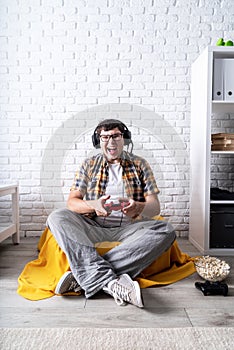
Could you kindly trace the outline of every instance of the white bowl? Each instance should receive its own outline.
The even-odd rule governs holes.
[[[195,265],[197,273],[204,279],[211,282],[217,282],[222,281],[227,277],[230,272],[230,266],[223,260],[221,260],[215,257],[205,256],[198,258],[195,261]]]

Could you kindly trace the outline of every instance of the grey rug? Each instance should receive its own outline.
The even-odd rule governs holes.
[[[179,349],[184,350],[198,350],[202,349],[217,350],[234,350],[234,328],[194,328],[136,328],[126,329],[104,328],[0,328],[0,349],[3,350],[29,350],[33,349],[38,350],[64,350],[68,349],[89,350],[113,350],[138,350],[145,349],[149,350],[154,349],[160,350],[170,349],[175,350]]]

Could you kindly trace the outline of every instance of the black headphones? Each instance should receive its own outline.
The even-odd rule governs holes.
[[[101,121],[95,129],[93,134],[92,137],[92,141],[93,145],[96,149],[100,148],[100,136],[97,132],[98,128],[105,126],[109,124],[113,124],[113,128],[118,127],[120,126],[119,130],[124,129],[123,131],[124,145],[128,145],[127,146],[132,143],[131,138],[131,133],[128,129],[126,125],[120,121],[115,119],[107,119],[102,121]]]

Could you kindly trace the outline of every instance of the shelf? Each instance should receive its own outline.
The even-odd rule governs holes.
[[[11,184],[9,185],[0,185],[0,197],[8,195],[11,195],[12,209],[12,222],[10,223],[0,223],[0,242],[1,242],[10,236],[12,236],[12,240],[14,244],[19,244],[20,240],[19,229],[19,196],[18,185],[16,184]]]
[[[204,246],[200,244],[197,240],[192,237],[189,238],[189,239],[192,244],[204,255],[222,256],[234,256],[234,249],[232,248],[204,248]]]
[[[234,56],[234,46],[216,46],[212,45],[214,46],[209,46],[208,45],[207,50],[213,54],[213,58],[233,58]]]
[[[214,101],[213,99],[212,104],[212,112],[215,113],[234,113],[234,101]]]
[[[2,241],[10,236],[11,236],[15,233],[17,228],[16,224],[9,224],[4,226],[2,223],[0,226],[0,233],[1,241]]]
[[[210,204],[219,204],[217,205],[221,204],[219,205],[223,204],[234,205],[234,200],[210,200]]]
[[[211,154],[221,154],[223,155],[226,154],[224,155],[228,154],[226,155],[233,154],[234,154],[234,151],[211,151]]]
[[[209,250],[204,252],[204,255],[208,255],[221,256],[234,256],[234,249],[232,248],[210,248]]]
[[[198,57],[192,65],[191,72],[191,127],[190,150],[191,180],[189,230],[189,240],[204,254],[227,255],[234,256],[234,230],[231,226],[230,230],[224,225],[227,217],[233,226],[233,214],[234,200],[215,200],[210,198],[210,194],[211,182],[214,178],[212,171],[216,171],[213,167],[213,161],[217,161],[220,172],[225,171],[222,167],[227,162],[218,161],[217,157],[228,159],[228,164],[233,174],[232,160],[234,153],[234,149],[223,150],[224,148],[219,147],[220,150],[211,150],[211,138],[212,132],[215,128],[216,133],[227,133],[231,131],[233,127],[232,114],[234,114],[234,100],[212,100],[213,92],[213,87],[214,59],[234,59],[234,47],[228,47],[208,46]],[[227,246],[230,248],[214,248],[214,236],[216,233],[221,246]],[[224,216],[222,212],[222,205],[225,210]],[[217,209],[217,213],[213,213],[213,208]],[[215,228],[213,223],[215,218]]]

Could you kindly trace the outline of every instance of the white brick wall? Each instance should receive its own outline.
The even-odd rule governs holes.
[[[136,152],[145,156],[152,164],[161,192],[162,213],[173,222],[180,235],[188,235],[189,179],[190,86],[190,65],[207,45],[214,45],[217,38],[234,39],[234,6],[232,0],[95,0],[0,0],[0,108],[1,112],[0,145],[1,182],[19,181],[20,190],[20,211],[21,233],[25,235],[41,235],[48,213],[55,208],[64,205],[77,165],[84,157],[93,152],[90,137],[98,121],[104,117],[118,117],[129,126],[132,132]],[[1,218],[6,221],[8,202],[1,200]]]

